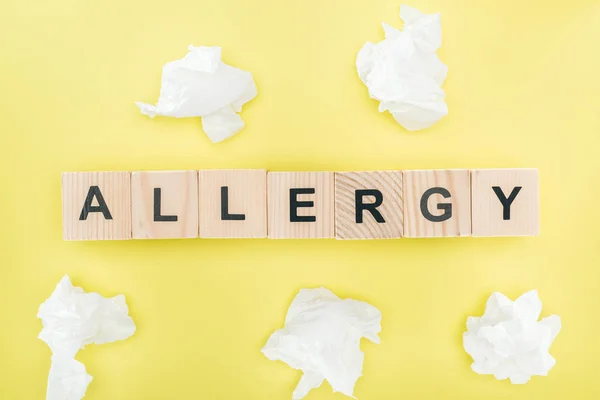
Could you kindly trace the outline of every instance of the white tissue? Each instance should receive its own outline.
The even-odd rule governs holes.
[[[360,341],[363,336],[376,344],[380,342],[378,335],[381,330],[381,312],[376,308],[366,303],[350,299],[342,300],[325,288],[302,289],[294,299],[287,313],[284,328],[278,330],[272,334],[262,351],[269,360],[280,360],[288,364],[291,368],[302,370],[304,373],[292,396],[294,400],[301,399],[306,396],[311,389],[319,387],[325,378],[336,392],[340,392],[352,398],[355,383],[362,373],[364,355],[360,349]]]
[[[84,397],[88,385],[93,378],[86,372],[85,366],[74,358],[79,349],[90,343],[101,344],[126,339],[134,334],[136,328],[134,322],[128,315],[128,308],[123,295],[119,295],[112,298],[105,298],[97,293],[85,293],[82,288],[73,286],[68,276],[64,276],[58,284],[52,295],[40,306],[37,317],[42,320],[43,328],[38,337],[52,349],[52,361],[48,381],[47,400],[78,400]]]
[[[441,86],[445,80],[448,68],[439,59],[435,51],[442,45],[440,14],[425,15],[413,7],[401,5],[400,16],[404,22],[404,30],[400,31],[384,22],[385,40],[375,44],[367,42],[358,53],[356,64],[359,76],[368,89],[371,98],[380,101],[379,112],[389,111],[400,124],[409,131],[420,130],[431,126],[449,112],[444,100],[445,93]]]
[[[523,384],[529,381],[531,376],[535,375],[546,376],[548,372],[555,364],[555,360],[549,353],[550,346],[561,329],[561,322],[560,317],[553,315],[538,321],[542,308],[542,304],[538,296],[537,291],[533,290],[522,295],[514,302],[500,293],[493,293],[488,300],[483,317],[468,317],[467,326],[468,331],[463,334],[463,342],[466,352],[472,356],[474,360],[472,370],[479,374],[493,374],[497,380],[509,379],[514,384]]]
[[[195,47],[191,44],[188,48],[188,54],[182,59],[167,63],[163,68],[161,88],[161,92],[156,106],[140,102],[135,102],[142,113],[151,117],[158,115],[181,118],[186,117],[202,117],[203,128],[210,140],[214,143],[222,141],[236,134],[244,127],[244,123],[239,114],[244,104],[254,98],[258,93],[251,73],[228,65],[221,61],[221,47]]]

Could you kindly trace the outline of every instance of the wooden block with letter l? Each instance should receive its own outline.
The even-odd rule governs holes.
[[[403,228],[402,171],[377,171],[375,172],[353,172],[335,173],[335,230],[337,239],[381,239],[402,238]]]
[[[132,235],[134,239],[159,239],[198,238],[198,193],[197,170],[189,171],[143,171],[133,172],[131,180],[132,190]]]
[[[482,169],[471,171],[472,189],[472,220],[473,236],[534,236],[539,234],[539,182],[537,169]]]
[[[471,212],[470,175],[468,170],[410,170],[403,172],[404,204],[404,236],[410,238],[471,236]]]
[[[200,238],[267,238],[267,190],[266,186],[267,174],[266,170],[200,170],[199,175],[199,204]]]
[[[71,172],[62,174],[62,188],[63,236],[64,240],[120,240],[131,239],[131,209],[130,172]]]
[[[334,172],[268,172],[268,234],[271,239],[333,238],[335,233],[334,218]]]

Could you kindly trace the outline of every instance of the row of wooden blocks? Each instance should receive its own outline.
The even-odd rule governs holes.
[[[420,170],[357,172],[268,172],[264,170],[228,170],[117,172],[84,172],[64,173],[62,177],[63,217],[64,240],[109,240],[175,238],[309,238],[376,239],[471,236],[529,236],[539,234],[539,196],[538,171],[534,169],[484,169],[480,170]]]

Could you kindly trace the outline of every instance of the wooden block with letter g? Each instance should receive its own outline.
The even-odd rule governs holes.
[[[539,234],[539,192],[538,169],[484,169],[471,171],[472,187],[472,218],[473,236],[533,236]]]
[[[132,230],[134,239],[159,239],[198,238],[198,192],[197,171],[193,170],[187,171],[141,171],[132,173]]]
[[[271,239],[333,238],[335,233],[334,220],[334,174],[330,172],[268,172],[268,234]]]
[[[468,170],[410,170],[403,171],[404,205],[404,236],[411,238],[471,236],[471,215],[470,176]]]
[[[402,171],[379,171],[377,172],[353,172],[335,173],[335,223],[337,239],[380,239],[401,238],[403,229]]]
[[[267,174],[266,170],[200,170],[199,175],[199,198],[200,238],[267,238],[267,193],[266,184]]]
[[[131,239],[131,209],[130,172],[71,172],[62,174],[62,198],[63,220],[63,234],[64,240],[118,240]]]

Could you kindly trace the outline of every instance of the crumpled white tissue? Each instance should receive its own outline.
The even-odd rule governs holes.
[[[196,47],[190,44],[187,55],[183,59],[170,62],[163,67],[161,92],[156,106],[140,102],[135,102],[142,113],[151,117],[158,115],[181,118],[186,117],[202,117],[203,129],[213,143],[219,142],[231,137],[237,133],[244,127],[244,123],[239,114],[244,104],[254,98],[257,94],[257,89],[251,73],[228,65],[221,61],[221,47]]]
[[[561,329],[561,321],[559,316],[553,315],[538,321],[542,307],[537,291],[533,290],[522,295],[514,302],[500,293],[493,293],[488,300],[483,317],[468,317],[467,326],[468,331],[463,334],[463,342],[466,352],[472,356],[474,360],[472,370],[479,374],[493,374],[497,380],[509,379],[514,384],[523,384],[528,382],[533,375],[546,376],[548,372],[555,364],[555,360],[549,353],[550,346]]]
[[[364,302],[348,299],[343,300],[325,288],[302,289],[294,299],[287,313],[284,328],[278,330],[271,335],[262,351],[269,360],[281,360],[293,368],[305,372],[292,395],[293,400],[304,398],[313,388],[319,387],[325,378],[336,392],[340,392],[352,398],[355,383],[362,373],[364,355],[360,349],[360,341],[363,336],[376,344],[380,342],[378,334],[381,330],[381,313],[377,308]]]
[[[420,130],[431,126],[448,113],[445,101],[445,93],[441,86],[445,80],[448,69],[446,65],[441,62],[436,53],[442,42],[440,18],[440,13],[427,15],[412,7],[401,5],[400,16],[404,22],[403,32],[383,22],[386,39],[376,44],[367,42],[358,53],[356,63],[359,77],[368,88],[370,97],[380,101],[379,112],[389,111],[398,123],[410,131]]]
[[[52,349],[52,362],[48,379],[47,400],[79,400],[83,397],[92,378],[86,371],[85,366],[74,358],[79,349],[90,343],[101,344],[126,339],[134,334],[136,329],[134,322],[128,315],[128,308],[123,295],[118,295],[112,298],[105,298],[97,293],[85,293],[82,288],[73,286],[68,276],[64,276],[58,284],[52,295],[40,306],[37,317],[42,320],[43,328],[38,337]]]

